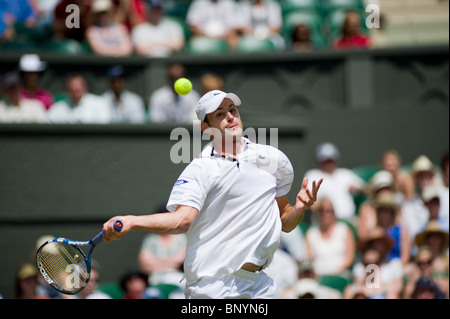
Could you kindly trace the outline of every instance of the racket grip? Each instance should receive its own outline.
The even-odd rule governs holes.
[[[95,246],[96,246],[103,241],[103,236],[104,232],[102,231],[96,235],[92,240],[92,244]],[[114,227],[115,231],[119,232],[121,231],[123,227],[123,223],[119,220],[116,220],[114,223]]]

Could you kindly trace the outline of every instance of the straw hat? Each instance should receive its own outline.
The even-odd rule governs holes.
[[[388,254],[392,249],[394,245],[394,240],[386,234],[385,229],[381,227],[378,226],[373,229],[369,232],[369,234],[365,240],[361,240],[358,245],[359,251],[364,252],[371,247],[371,246],[374,242],[379,240],[383,242],[386,248],[385,250],[385,254]]]
[[[412,163],[411,170],[412,175],[415,176],[417,173],[426,171],[430,172],[435,173],[435,169],[434,165],[428,157],[424,155],[421,155]]]
[[[447,249],[449,246],[449,233],[444,231],[440,228],[438,222],[435,220],[431,220],[428,224],[426,228],[421,232],[415,236],[415,244],[419,247],[425,244],[425,240],[428,235],[431,234],[440,234],[443,238]]]
[[[399,206],[395,199],[395,197],[394,193],[390,192],[385,192],[387,193],[382,193],[377,196],[373,201],[373,207],[377,210],[381,208],[390,208],[394,210],[396,214],[397,213],[400,207]]]

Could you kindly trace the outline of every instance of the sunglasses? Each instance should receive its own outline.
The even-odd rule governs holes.
[[[419,267],[423,267],[428,266],[432,264],[432,260],[431,259],[427,261],[418,261],[417,264]]]

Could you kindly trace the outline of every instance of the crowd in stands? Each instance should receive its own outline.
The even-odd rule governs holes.
[[[102,124],[121,123],[140,124],[148,122],[159,123],[190,123],[196,118],[195,111],[195,105],[201,95],[210,90],[223,88],[223,81],[219,75],[207,73],[200,79],[200,93],[195,88],[187,95],[178,95],[174,90],[174,82],[179,78],[187,76],[187,70],[182,64],[175,63],[168,66],[167,75],[167,84],[153,92],[146,101],[139,95],[128,89],[127,84],[127,69],[121,65],[113,65],[107,70],[105,77],[108,87],[106,91],[98,95],[90,92],[86,79],[82,74],[76,73],[67,74],[64,81],[65,91],[56,96],[40,85],[40,79],[47,66],[46,62],[41,60],[39,54],[22,54],[16,70],[2,74],[0,81],[1,88],[0,95],[0,123],[19,123]]]
[[[66,53],[90,53],[102,56],[166,56],[183,52],[188,53],[280,51],[299,51],[325,48],[338,49],[371,47],[369,33],[364,21],[366,17],[365,4],[373,2],[368,0],[341,1],[323,0],[296,1],[290,0],[187,0],[181,1],[161,0],[0,0],[0,51],[21,50]]]
[[[345,196],[334,196],[324,187],[324,192],[319,192],[317,202],[306,214],[299,227],[290,233],[283,233],[281,243],[272,262],[265,270],[277,283],[280,299],[449,299],[449,155],[447,150],[443,155],[439,164],[435,164],[425,155],[421,155],[409,165],[402,164],[400,155],[395,149],[386,150],[380,157],[379,166],[371,167],[369,174],[339,166],[341,155],[336,144],[326,142],[317,146],[315,157],[318,168],[311,168],[304,176],[321,176],[325,178],[324,186],[335,187],[353,198],[353,204],[346,203]],[[47,285],[37,271],[32,260],[18,267],[16,278],[16,298],[96,298],[157,299],[183,299],[183,268],[186,240],[185,234],[172,234],[160,235],[149,233],[144,238],[133,267],[118,275],[117,283],[107,286],[98,281],[101,269],[97,262],[93,263],[93,274],[87,288],[75,296],[61,295]],[[36,248],[52,236],[46,235],[36,240]],[[154,211],[160,213],[166,211],[164,203]]]

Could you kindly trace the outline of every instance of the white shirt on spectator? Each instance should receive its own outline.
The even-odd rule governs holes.
[[[234,28],[236,24],[235,17],[235,11],[234,2],[229,0],[219,0],[215,3],[209,0],[194,0],[189,7],[186,18],[188,25],[193,25],[200,29],[202,33],[208,37],[217,38],[225,36],[231,28]]]
[[[122,91],[120,95],[120,102],[117,101],[114,94],[111,90],[107,90],[103,95],[110,110],[111,114],[111,123],[134,123],[136,124],[145,122],[145,109],[143,101],[139,95],[130,91],[126,90]]]
[[[7,123],[46,123],[46,110],[44,104],[38,100],[32,99],[20,99],[19,106],[7,105],[0,101],[0,122]]]
[[[89,93],[86,93],[76,105],[62,100],[53,104],[48,112],[48,121],[51,123],[68,123],[73,124],[77,123],[88,124],[103,124],[110,123],[111,119],[111,112],[104,98],[100,96]]]
[[[265,6],[255,6],[249,1],[241,1],[238,6],[237,15],[239,20],[238,25],[251,31],[253,36],[263,39],[271,37],[271,29],[281,28],[282,24],[282,14],[280,5],[274,1],[265,1]]]
[[[181,26],[177,22],[163,18],[157,26],[147,22],[139,24],[134,27],[131,32],[131,39],[134,47],[140,47],[148,49],[141,49],[140,54],[144,55],[143,50],[147,56],[156,56],[161,57],[168,56],[173,53],[172,46],[176,43],[184,43],[184,32]]]
[[[149,103],[150,121],[159,123],[163,122],[180,123],[190,123],[196,118],[192,117],[195,112],[191,111],[195,108],[196,104],[200,98],[199,93],[193,90],[186,95],[177,95],[170,86],[166,85],[158,89],[151,95]]]
[[[331,174],[327,173],[319,169],[310,169],[305,175],[309,181],[315,180],[324,179],[318,194],[318,199],[325,198],[331,199],[335,212],[336,218],[350,218],[354,216],[356,208],[352,193],[349,190],[352,185],[360,189],[364,186],[365,182],[351,170],[346,168],[338,168]]]

